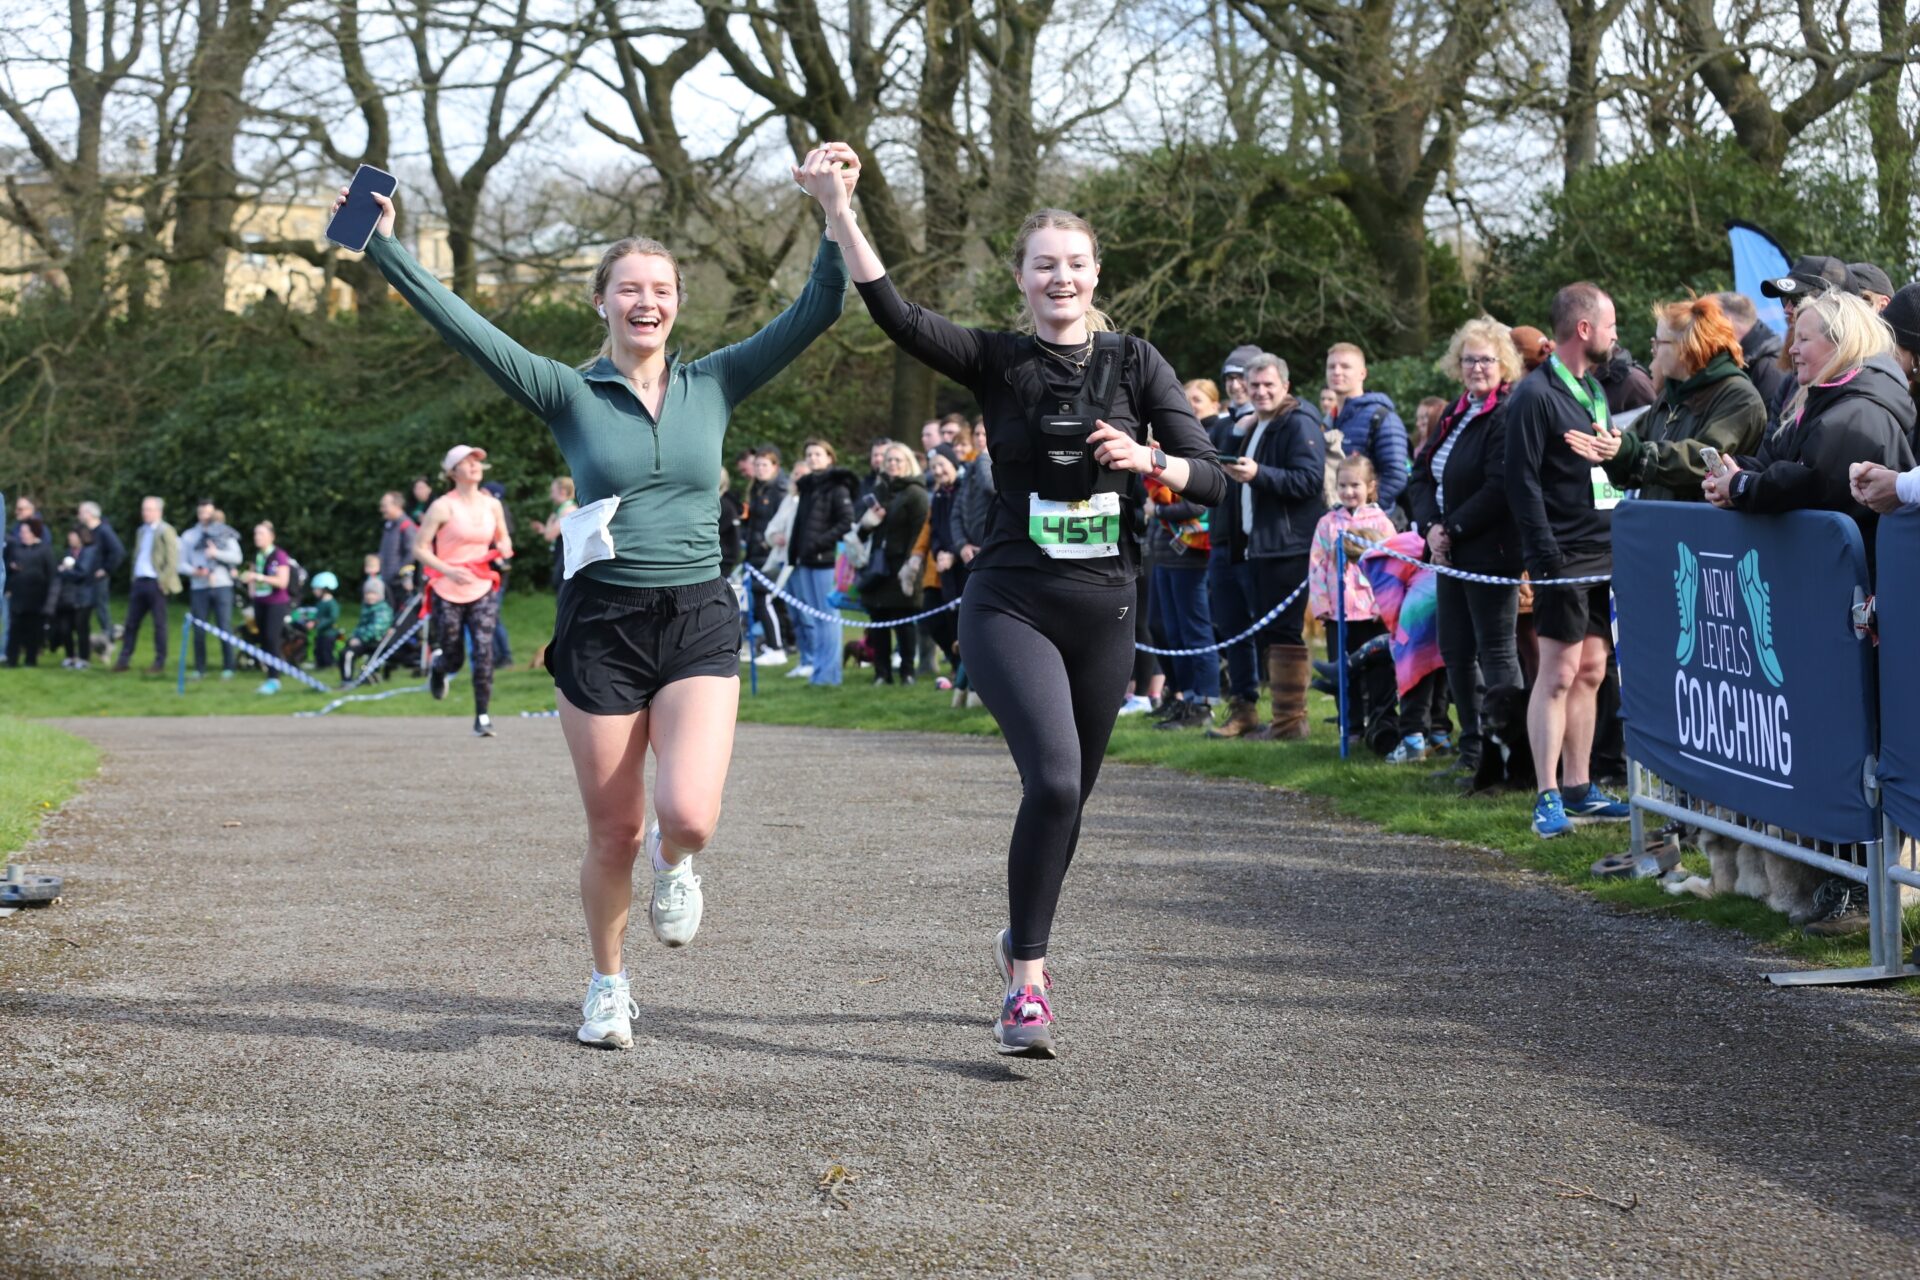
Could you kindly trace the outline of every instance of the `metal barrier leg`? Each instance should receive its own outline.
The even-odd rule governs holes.
[[[746,632],[749,657],[749,677],[750,695],[757,695],[757,655],[753,641],[755,620],[755,606],[753,576],[747,572],[743,577],[746,594],[746,607],[747,621]]]
[[[182,620],[177,681],[177,694],[184,695],[185,690],[187,662],[187,651],[192,622],[191,614]]]
[[[1631,857],[1638,859],[1646,849],[1644,810],[1635,802],[1641,791],[1641,772],[1639,764],[1629,757],[1627,761],[1628,803],[1630,811],[1630,844],[1628,852]]]
[[[1897,893],[1886,874],[1890,837],[1894,834],[1891,820],[1883,815],[1882,837],[1868,846],[1867,881],[1869,896],[1871,963],[1867,967],[1775,973],[1767,975],[1770,982],[1781,987],[1856,985],[1899,980],[1920,975],[1920,969],[1903,963],[1898,953]],[[1890,898],[1894,904],[1893,941],[1889,944],[1885,914]]]

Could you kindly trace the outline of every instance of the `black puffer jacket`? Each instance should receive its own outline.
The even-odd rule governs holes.
[[[1741,472],[1733,480],[1732,503],[1736,510],[1767,514],[1806,509],[1846,512],[1859,524],[1870,564],[1874,556],[1874,535],[1878,516],[1851,497],[1849,472],[1852,462],[1872,461],[1903,473],[1916,463],[1909,442],[1916,412],[1904,375],[1890,355],[1874,356],[1851,377],[1811,388],[1799,421],[1786,420],[1762,442],[1756,455],[1737,459]]]
[[[798,496],[790,544],[790,563],[803,568],[830,568],[834,566],[838,542],[853,525],[855,519],[853,501],[860,487],[859,479],[850,470],[836,467],[823,472],[811,473],[797,481]]]
[[[1496,388],[1486,409],[1459,426],[1470,402],[1464,395],[1444,412],[1416,459],[1408,487],[1415,524],[1422,532],[1436,524],[1446,528],[1450,541],[1450,562],[1459,569],[1499,576],[1516,576],[1521,567],[1520,543],[1505,488],[1506,402],[1513,389],[1511,383]],[[1459,431],[1443,466],[1444,485],[1436,482],[1432,474],[1432,461],[1443,444]],[[1445,508],[1440,507],[1444,489]]]
[[[881,582],[861,588],[862,603],[868,608],[916,609],[921,608],[923,575],[914,577],[912,591],[903,591],[898,580],[899,571],[905,566],[929,518],[930,500],[923,480],[918,477],[890,478],[882,483],[875,496],[886,511],[881,523],[869,533],[870,544],[876,552],[884,550],[886,575]]]

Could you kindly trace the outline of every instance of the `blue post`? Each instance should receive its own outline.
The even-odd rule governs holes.
[[[190,614],[182,620],[179,650],[179,658],[177,684],[177,694],[183,696],[185,691],[188,643],[191,631],[192,619]]]
[[[1344,606],[1344,585],[1347,560],[1347,546],[1344,534],[1338,538],[1336,557],[1337,572],[1335,588],[1336,619],[1335,624],[1335,661],[1337,672],[1337,702],[1340,757],[1344,761],[1349,757],[1349,725],[1347,647],[1347,623]]]
[[[753,575],[750,568],[743,572],[743,581],[745,586],[747,622],[746,629],[747,645],[749,652],[749,676],[750,694],[757,696],[757,652],[753,643],[755,620],[754,591]]]

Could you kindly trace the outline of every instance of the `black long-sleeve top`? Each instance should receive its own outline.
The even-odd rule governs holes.
[[[984,544],[970,567],[976,571],[995,568],[1036,569],[1066,578],[1104,584],[1130,582],[1137,576],[1140,560],[1138,535],[1122,532],[1119,556],[1083,560],[1049,559],[1028,535],[1029,500],[1036,489],[1037,452],[1028,409],[1006,375],[1030,355],[1035,338],[1010,332],[963,327],[903,299],[888,277],[856,285],[877,325],[892,341],[929,367],[973,391],[984,420],[995,485]],[[1194,416],[1171,366],[1149,343],[1129,335],[1121,383],[1106,421],[1144,441],[1149,431],[1164,453],[1187,459],[1192,473],[1183,495],[1190,501],[1212,506],[1224,496],[1227,481],[1208,436]],[[1045,376],[1050,390],[1069,400],[1077,393],[1081,377],[1060,361],[1048,361]]]
[[[1611,545],[1611,511],[1595,507],[1593,465],[1576,454],[1563,438],[1570,431],[1593,431],[1593,416],[1576,401],[1547,364],[1542,364],[1516,384],[1508,399],[1504,465],[1506,493],[1518,531],[1524,565],[1535,578],[1554,578],[1569,560],[1608,553]]]

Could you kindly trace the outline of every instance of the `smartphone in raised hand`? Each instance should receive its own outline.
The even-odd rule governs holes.
[[[372,197],[377,194],[390,198],[397,188],[397,178],[373,166],[362,164],[354,175],[346,198],[331,220],[325,232],[326,238],[334,243],[357,252],[364,252],[382,212]]]
[[[1724,459],[1717,449],[1710,446],[1703,446],[1701,450],[1701,459],[1708,474],[1713,475],[1721,474],[1725,467]]]

